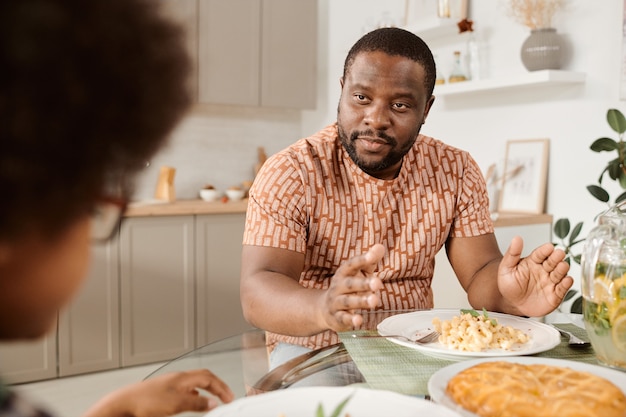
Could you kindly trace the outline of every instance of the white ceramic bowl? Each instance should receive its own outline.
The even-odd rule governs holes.
[[[205,201],[209,201],[210,202],[215,201],[220,198],[221,194],[222,193],[215,189],[201,189],[199,193],[201,198]]]
[[[228,189],[225,191],[230,201],[237,201],[241,200],[244,196],[245,195],[245,191],[240,189]]]

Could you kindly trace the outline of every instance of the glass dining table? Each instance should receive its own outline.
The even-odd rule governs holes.
[[[266,346],[265,331],[258,329],[253,329],[205,345],[170,361],[148,375],[146,379],[170,372],[203,368],[211,370],[229,385],[237,398],[260,393],[293,387],[317,385],[325,385],[342,386],[367,382],[354,364],[343,342],[307,353],[288,361],[274,369],[270,369],[268,350]],[[387,317],[410,312],[406,310],[363,311],[364,322],[357,331],[374,331],[379,323]],[[327,372],[324,379],[317,378],[319,373],[330,368],[334,372]]]
[[[165,364],[150,374],[146,379],[169,372],[205,368],[210,370],[229,385],[237,398],[278,390],[302,386],[328,385],[339,386],[358,384],[368,387],[389,389],[423,398],[429,398],[426,383],[430,374],[454,362],[429,356],[381,338],[353,340],[340,333],[340,343],[301,355],[273,369],[269,365],[269,356],[265,341],[265,331],[254,329],[200,347]],[[565,359],[597,364],[592,347],[582,349],[569,347],[564,337],[558,346],[538,356]],[[386,318],[410,312],[397,311],[364,312],[364,323],[361,329],[346,333],[350,336],[357,334],[369,335],[376,334],[377,325]],[[558,324],[561,329],[567,330],[582,338],[587,338],[579,315],[560,314],[548,320]],[[318,378],[323,373],[325,378]]]
[[[265,331],[254,329],[214,342],[190,352],[165,364],[146,377],[149,378],[173,371],[189,370],[203,368],[208,369],[225,381],[231,388],[235,394],[236,398],[292,387],[308,385],[307,379],[319,371],[352,361],[350,357],[341,343],[298,357],[271,371],[269,367],[269,356],[265,343]],[[332,373],[338,378],[332,385],[347,385],[361,382],[365,382],[362,376],[355,367],[348,367],[345,371]],[[307,367],[302,374],[297,369],[304,368],[309,363],[314,367]]]

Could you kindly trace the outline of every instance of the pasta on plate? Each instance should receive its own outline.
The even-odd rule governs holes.
[[[439,343],[452,349],[463,351],[478,352],[491,349],[499,349],[510,350],[515,347],[528,342],[530,339],[529,335],[520,330],[510,326],[505,326],[497,322],[497,320],[489,317],[486,311],[483,310],[482,314],[478,313],[474,310],[461,310],[461,314],[453,317],[449,320],[440,320],[437,316],[433,320],[433,324],[435,328],[440,334]]]

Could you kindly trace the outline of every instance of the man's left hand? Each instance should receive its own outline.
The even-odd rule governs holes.
[[[562,250],[556,249],[551,243],[547,243],[537,248],[526,258],[521,258],[523,243],[521,238],[515,237],[512,241],[501,262],[498,269],[498,286],[502,295],[511,305],[515,305],[521,315],[536,317],[543,316],[551,312],[559,306],[568,290],[573,284],[573,278],[567,275],[570,265],[564,261],[565,254]]]

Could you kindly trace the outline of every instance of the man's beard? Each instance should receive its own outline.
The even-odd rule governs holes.
[[[384,132],[379,131],[375,134],[373,130],[359,131],[352,132],[349,138],[342,126],[338,124],[338,131],[339,137],[344,148],[352,160],[360,169],[373,176],[376,172],[382,171],[400,162],[409,151],[417,139],[417,133],[412,140],[405,143],[403,147],[396,149],[397,144],[397,140]],[[360,136],[366,136],[375,137],[384,140],[392,149],[387,156],[380,161],[376,162],[368,162],[362,159],[358,156],[354,142]]]

